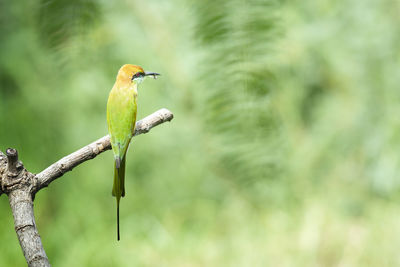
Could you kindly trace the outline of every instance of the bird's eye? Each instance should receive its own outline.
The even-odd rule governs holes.
[[[144,73],[140,72],[138,72],[133,75],[131,80],[133,80],[140,77],[144,76]]]

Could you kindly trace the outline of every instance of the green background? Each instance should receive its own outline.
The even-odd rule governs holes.
[[[0,151],[10,147],[18,149],[20,157],[28,171],[37,173],[55,161],[106,134],[106,101],[119,67],[126,63],[141,65],[144,69],[161,73],[160,80],[147,79],[139,88],[138,119],[164,107],[169,109],[176,115],[173,121],[154,128],[151,132],[134,138],[127,159],[127,195],[121,202],[121,242],[116,241],[115,199],[111,197],[113,158],[109,151],[67,173],[36,195],[35,204],[37,226],[52,266],[400,266],[399,154],[400,150],[400,2],[396,0],[288,1],[259,0],[175,1],[125,1],[63,0],[9,1],[1,0],[0,8]],[[7,197],[0,196],[0,266],[25,266],[25,261],[17,240]]]

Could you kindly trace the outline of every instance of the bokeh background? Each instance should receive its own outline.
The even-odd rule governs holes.
[[[106,134],[106,101],[119,67],[126,63],[138,64],[149,70],[162,73],[161,79],[145,81],[140,88],[138,119],[164,107],[174,112],[174,120],[133,139],[127,162],[127,195],[121,202],[122,242],[116,242],[115,199],[111,197],[113,158],[109,151],[68,173],[37,194],[35,202],[37,225],[50,262],[55,266],[400,266],[400,224],[400,157],[400,2],[396,0],[288,1],[266,0],[212,0],[134,1],[56,0],[14,1],[0,0],[0,151],[12,146],[18,149],[21,159],[29,171],[39,172],[53,162]],[[24,266],[25,262],[14,231],[12,217],[6,196],[0,198],[0,266]]]

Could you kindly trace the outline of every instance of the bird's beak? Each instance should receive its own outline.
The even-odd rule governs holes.
[[[145,76],[153,76],[154,79],[158,78],[156,77],[160,75],[162,75],[158,73],[145,71]]]

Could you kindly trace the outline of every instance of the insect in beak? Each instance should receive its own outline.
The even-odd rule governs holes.
[[[145,76],[153,76],[154,79],[158,78],[156,77],[160,75],[162,75],[158,73],[145,71]]]

